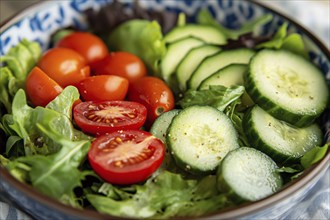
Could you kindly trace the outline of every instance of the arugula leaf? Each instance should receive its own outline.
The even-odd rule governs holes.
[[[75,202],[74,192],[73,191],[75,187],[81,186],[81,180],[85,177],[78,169],[79,166],[85,158],[91,143],[87,140],[79,141],[72,141],[64,138],[62,134],[60,134],[51,126],[44,126],[36,124],[40,131],[61,145],[61,149],[56,153],[48,156],[42,155],[36,155],[19,158],[12,163],[18,162],[26,164],[31,167],[29,173],[29,179],[34,187],[43,193],[51,197],[72,205],[79,206]]]
[[[245,134],[242,123],[243,123],[244,112],[238,112],[237,110],[237,106],[242,103],[240,99],[238,99],[233,102],[226,108],[224,112],[229,118],[232,122],[235,128],[239,135],[238,136],[239,145],[242,147],[250,147],[249,141],[248,140]]]
[[[201,9],[197,15],[197,22],[201,24],[214,26],[214,27],[218,28],[221,32],[225,34],[228,39],[237,40],[241,35],[252,32],[256,32],[261,26],[272,20],[273,16],[271,14],[267,14],[260,17],[254,20],[244,23],[239,29],[235,30],[230,29],[223,27],[225,26],[220,25],[218,21],[214,19],[210,12],[206,9]]]
[[[302,166],[306,169],[310,167],[314,164],[320,161],[325,156],[330,145],[330,143],[326,143],[325,145],[321,147],[317,146],[309,151],[302,157],[300,161]]]
[[[243,86],[232,86],[227,88],[227,87],[220,85],[212,85],[208,87],[210,88],[209,89],[201,90],[195,91],[197,90],[188,90],[184,95],[183,99],[182,99],[177,103],[183,108],[185,108],[194,105],[207,105],[212,106],[216,108],[221,111],[224,111],[226,107],[230,105],[233,102],[241,97],[245,90]]]
[[[206,176],[200,180],[188,179],[184,179],[181,175],[172,173],[167,171],[164,171],[154,178],[149,179],[144,185],[134,185],[135,190],[130,193],[124,189],[120,194],[125,196],[118,196],[118,192],[114,192],[114,188],[108,186],[109,191],[104,191],[104,187],[100,192],[112,193],[109,195],[101,196],[103,195],[90,194],[86,195],[88,200],[98,211],[116,216],[140,218],[167,218],[175,216],[195,216],[211,212],[231,205],[231,203],[228,199],[225,194],[221,194],[217,191],[216,178],[215,176]]]
[[[110,35],[108,38],[108,43],[110,47],[115,50],[126,51],[134,54],[142,59],[153,72],[155,74],[159,74],[159,62],[166,52],[166,48],[162,33],[161,28],[157,21],[153,21],[134,19],[123,23],[116,28]]]

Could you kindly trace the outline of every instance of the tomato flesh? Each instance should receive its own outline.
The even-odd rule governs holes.
[[[88,153],[88,159],[94,171],[102,178],[109,183],[123,185],[139,183],[146,180],[154,172],[159,168],[164,158],[165,152],[164,144],[158,139],[147,132],[139,130],[127,130],[123,131],[117,131],[101,136],[94,140]]]
[[[63,90],[61,86],[52,79],[38,67],[34,67],[30,72],[27,77],[25,86],[25,90],[30,101],[34,106],[41,106],[45,107],[48,103],[58,96],[62,91]]]
[[[98,136],[103,134],[112,132],[117,130],[140,129],[143,125],[146,119],[147,111],[145,107],[141,104],[135,102],[125,101],[88,101],[86,102],[82,102],[76,105],[73,112],[75,122],[84,132],[97,135]]]
[[[86,78],[81,81],[76,85],[81,95],[85,101],[104,101],[123,100],[127,93],[129,84],[128,80],[124,78],[119,76],[109,75],[101,75],[99,76],[91,76]]]

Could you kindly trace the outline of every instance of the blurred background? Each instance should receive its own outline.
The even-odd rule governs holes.
[[[253,0],[260,2],[273,8],[278,11],[283,13],[299,23],[315,34],[330,48],[330,0]],[[2,23],[8,18],[9,18],[19,11],[39,1],[46,1],[44,0],[0,0],[0,23]],[[66,1],[64,0],[47,0],[50,1]],[[244,1],[242,0],[234,0],[237,1]]]

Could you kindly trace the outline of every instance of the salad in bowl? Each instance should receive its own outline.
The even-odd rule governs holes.
[[[233,218],[272,215],[272,210],[289,209],[288,203],[301,199],[327,168],[329,159],[329,51],[297,24],[256,3],[244,1],[68,1],[39,4],[40,12],[35,11],[33,15],[22,15],[1,30],[1,92],[0,96],[1,118],[0,171],[5,180],[1,185],[3,191],[16,203],[36,218],[92,218],[101,219],[114,217],[158,219],[162,218],[193,217]],[[25,199],[16,201],[19,194]]]

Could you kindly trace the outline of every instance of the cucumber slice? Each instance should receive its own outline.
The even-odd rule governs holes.
[[[154,122],[151,128],[150,129],[150,133],[165,143],[166,141],[166,136],[167,130],[172,120],[180,111],[179,109],[173,109],[169,111],[162,113]]]
[[[239,147],[237,133],[231,121],[225,114],[210,106],[192,106],[184,109],[174,118],[169,128],[166,140],[172,154],[178,166],[192,173],[209,173],[216,170],[216,168],[229,151],[233,150]]]
[[[329,90],[322,72],[310,62],[300,56],[288,51],[282,50],[276,50],[264,49],[256,54],[251,61],[249,68],[249,72],[246,79],[246,89],[248,93],[255,102],[273,116],[299,127],[307,126],[313,122],[325,109],[329,100]]]
[[[222,85],[228,87],[235,85],[239,85],[244,86],[244,75],[246,74],[247,70],[247,65],[243,64],[231,64],[221,69],[210,76],[203,81],[202,82],[198,88],[198,90],[208,89],[210,85]],[[242,101],[241,108],[244,109],[253,105],[254,103],[247,93],[246,91],[242,96]]]
[[[245,48],[238,48],[240,49],[225,50],[213,55],[206,58],[202,61],[202,62],[196,69],[191,76],[188,82],[188,88],[196,90],[202,81],[217,71],[230,64],[236,63],[241,64],[248,64],[251,58],[254,54],[255,53],[253,50]]]
[[[162,78],[168,83],[170,83],[171,75],[175,72],[178,65],[181,61],[192,48],[197,47],[203,44],[206,44],[203,41],[193,37],[189,37],[187,38],[181,39],[172,43],[168,45],[167,52],[163,58],[161,62],[161,70]]]
[[[193,72],[201,62],[203,59],[220,51],[220,48],[216,46],[210,45],[203,45],[201,46],[193,49],[189,51],[189,52],[185,57],[180,63],[177,68],[176,75],[178,82],[180,91],[185,91],[187,82]]]
[[[218,29],[214,27],[205,25],[195,24],[189,24],[182,26],[178,26],[174,28],[168,33],[165,35],[164,39],[166,43],[171,43],[180,39],[192,36],[200,39],[207,43],[211,44],[222,45],[226,44],[227,41],[225,35]]]
[[[174,170],[178,169],[175,165],[175,163],[171,155],[168,147],[166,143],[166,136],[168,128],[172,121],[172,119],[182,110],[177,109],[173,109],[173,110],[166,112],[162,113],[154,122],[149,132],[159,139],[164,143],[166,148],[165,157],[161,166],[160,169]]]
[[[307,127],[301,128],[295,127],[283,121],[276,119],[257,105],[244,115],[243,122],[243,126],[246,136],[253,147],[257,148],[267,154],[279,163],[287,163],[296,161],[315,146],[320,146],[322,139],[322,132],[316,123]]]
[[[228,153],[228,154],[224,159],[219,167],[217,174],[217,180],[219,191],[225,192],[229,191],[236,200],[245,201],[256,201],[266,197],[276,192],[282,187],[283,183],[281,176],[276,170],[278,168],[275,162],[267,155],[253,148],[242,147]]]

